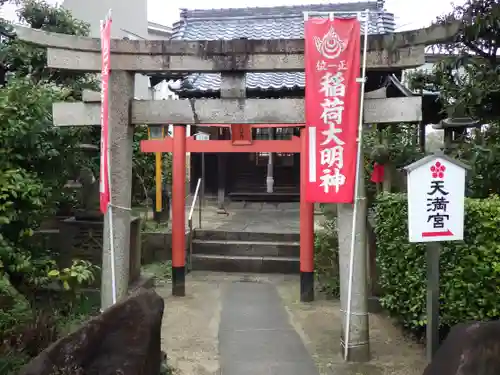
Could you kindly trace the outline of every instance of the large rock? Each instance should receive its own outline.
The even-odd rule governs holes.
[[[84,375],[159,375],[162,359],[161,346],[161,325],[164,307],[164,301],[155,291],[142,289],[110,308],[100,315],[86,322],[81,328],[51,345],[22,369],[19,375],[46,375],[61,374]]]
[[[433,360],[425,369],[423,375],[493,375],[500,374],[500,321],[493,321],[491,322],[478,322],[466,324],[464,323],[454,326],[447,337],[438,350]]]

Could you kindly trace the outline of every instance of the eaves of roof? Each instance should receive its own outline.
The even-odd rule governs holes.
[[[368,0],[362,2],[270,7],[262,8],[241,8],[194,10],[181,10],[181,19],[173,25],[172,39],[183,40],[224,40],[244,38],[251,39],[300,39],[304,37],[304,27],[303,12],[352,12],[352,15],[343,13],[342,17],[353,16],[362,11],[370,9],[368,34],[382,34],[394,32],[395,28],[394,14],[384,11],[384,0]],[[305,73],[279,73],[247,73],[246,78],[247,89],[254,90],[278,90],[300,88],[305,88]],[[192,78],[193,88],[187,91],[206,92],[216,92],[220,89],[221,74],[202,74]]]

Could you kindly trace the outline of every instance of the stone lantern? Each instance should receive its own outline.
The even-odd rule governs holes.
[[[456,136],[465,134],[468,128],[479,127],[481,124],[478,120],[466,115],[465,108],[459,107],[454,109],[450,106],[447,111],[449,116],[439,122],[441,123],[433,125],[433,128],[439,130],[444,130],[444,143],[443,148],[445,153],[449,153],[453,148],[453,141],[456,140]]]

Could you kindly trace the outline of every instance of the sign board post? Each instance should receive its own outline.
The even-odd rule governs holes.
[[[202,153],[201,156],[202,159],[201,164],[202,164],[201,169],[202,169],[201,174],[201,179],[202,177],[201,184],[200,198],[199,221],[199,226],[201,229],[202,223],[202,213],[201,207],[205,205],[204,199],[205,191],[205,153]],[[196,140],[205,141],[210,140],[210,133],[198,132],[194,135]]]
[[[440,241],[463,241],[464,221],[465,178],[468,166],[447,156],[440,152],[423,158],[404,168],[407,172],[408,221],[409,241],[413,243],[427,243],[426,261],[427,265],[427,288],[426,311],[427,318],[426,333],[426,346],[427,360],[431,361],[439,345],[439,275]]]

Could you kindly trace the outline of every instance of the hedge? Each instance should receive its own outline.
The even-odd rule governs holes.
[[[315,266],[315,274],[319,290],[323,292],[329,297],[338,298],[340,294],[339,269],[338,256],[338,239],[335,219],[330,217],[325,222],[322,229],[316,232],[314,244],[315,252],[314,256]]]
[[[443,328],[450,327],[460,322],[497,319],[500,317],[500,244],[500,199],[497,195],[486,199],[465,199],[465,226],[464,241],[447,242],[443,244],[440,262],[440,323]],[[377,242],[377,264],[379,268],[379,284],[381,291],[381,305],[401,321],[404,326],[415,332],[421,332],[426,323],[425,305],[426,301],[426,267],[425,246],[421,244],[412,244],[408,242],[407,222],[407,200],[405,194],[383,194],[378,196],[375,206],[375,214]]]

